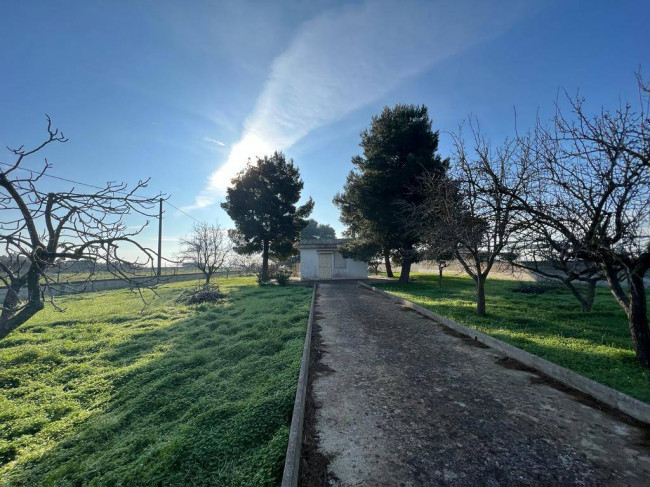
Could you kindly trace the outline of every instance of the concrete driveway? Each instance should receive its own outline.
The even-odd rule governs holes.
[[[533,372],[522,370],[498,353],[454,334],[449,330],[351,282],[320,283],[317,299],[310,392],[306,421],[305,455],[302,462],[303,485],[384,485],[388,486],[443,485],[648,485],[650,477],[650,441],[646,428],[622,416],[608,413],[578,395],[558,389]]]

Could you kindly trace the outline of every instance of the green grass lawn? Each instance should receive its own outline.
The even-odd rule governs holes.
[[[637,364],[625,314],[606,287],[598,289],[593,311],[589,313],[581,313],[579,304],[565,287],[557,287],[541,295],[516,293],[512,290],[522,283],[511,280],[489,279],[486,286],[487,317],[477,317],[475,310],[475,288],[472,279],[462,276],[445,276],[442,287],[438,287],[437,276],[429,274],[415,274],[416,281],[403,286],[390,282],[375,285],[396,295],[506,342],[577,372],[646,402],[650,402],[650,373]]]
[[[173,302],[180,292],[194,283],[179,283],[163,286],[158,297],[141,314],[142,302],[127,290],[72,296],[59,301],[67,310],[63,314],[48,308],[0,342],[0,485],[123,485],[127,486],[184,485],[272,485],[280,483],[312,289],[298,286],[258,288],[252,278],[233,278],[219,281],[228,298],[220,304],[191,307]]]

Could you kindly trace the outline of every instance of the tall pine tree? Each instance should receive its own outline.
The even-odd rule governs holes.
[[[307,224],[307,218],[315,205],[311,198],[303,206],[297,206],[303,186],[299,171],[294,165],[292,160],[287,161],[283,153],[276,152],[270,157],[259,158],[255,164],[250,164],[232,180],[232,187],[228,188],[225,202],[220,205],[234,221],[236,230],[230,234],[235,242],[235,251],[242,254],[262,253],[262,276],[265,281],[269,279],[268,266],[269,254],[280,258],[287,258],[293,250],[293,244],[299,240],[300,232]]]
[[[393,254],[401,264],[400,282],[408,283],[411,265],[419,260],[418,237],[407,231],[403,216],[403,208],[407,205],[418,204],[422,197],[419,190],[422,176],[428,173],[445,173],[449,161],[442,160],[438,153],[439,132],[433,130],[426,106],[400,105],[391,108],[385,107],[380,115],[373,117],[370,128],[362,131],[360,145],[363,149],[363,156],[355,156],[352,160],[354,168],[348,176],[343,192],[336,195],[333,201],[341,211],[341,219],[360,239],[349,247],[354,253],[354,245],[364,249],[371,241],[382,246],[384,255]]]

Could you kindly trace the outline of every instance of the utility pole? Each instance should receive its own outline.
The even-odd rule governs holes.
[[[162,258],[161,254],[162,250],[162,230],[163,202],[163,198],[160,198],[159,203],[159,218],[158,241],[157,276],[159,279],[161,276],[161,266]]]

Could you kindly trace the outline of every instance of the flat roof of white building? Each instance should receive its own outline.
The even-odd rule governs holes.
[[[344,238],[340,239],[311,239],[301,240],[297,247],[299,249],[327,249],[336,250],[343,244],[350,241],[351,239]]]

